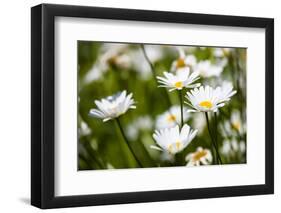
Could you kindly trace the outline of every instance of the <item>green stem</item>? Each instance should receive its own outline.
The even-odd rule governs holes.
[[[212,155],[214,159],[214,163],[212,164],[214,164],[218,163],[216,161],[216,154],[214,150],[213,141],[213,139],[210,131],[209,122],[208,115],[206,111],[205,113],[205,117],[206,119],[208,132],[212,142],[211,143],[211,147],[210,147],[212,154]]]
[[[180,102],[181,112],[181,126],[182,128],[184,124],[183,113],[183,103],[182,94],[182,90],[180,90],[178,91],[179,95]]]
[[[210,128],[209,120],[208,115],[208,114],[206,111],[205,114],[207,125],[208,130],[212,143],[213,146],[215,150],[216,154],[217,158],[218,156],[219,162],[217,163],[221,164],[222,162],[218,151],[218,147],[217,147],[212,135]]]
[[[217,149],[218,149],[218,136],[217,138],[218,128],[217,130],[218,126],[217,118],[217,114],[218,113],[214,112],[215,122],[215,141]],[[222,164],[222,161],[220,156],[218,152],[217,157],[217,162],[221,162],[219,163]]]
[[[145,156],[147,161],[149,161],[149,164],[153,166],[151,167],[156,167],[157,165],[154,161],[154,159],[152,158],[147,150],[147,149],[143,141],[142,140],[138,142],[140,143],[138,143],[143,151],[143,153]],[[151,138],[150,134],[149,135]]]
[[[151,61],[150,61],[145,49],[144,45],[142,44],[140,45],[144,56],[150,67],[153,74],[154,79],[156,82],[157,83],[156,71],[155,70],[154,66]]]
[[[139,161],[132,148],[125,134],[120,121],[119,118],[117,118],[115,119],[120,131],[123,138],[128,148],[132,154],[135,160],[139,167],[142,167],[142,165],[140,161]]]
[[[106,167],[102,164],[104,163],[101,163],[97,156],[97,154],[95,150],[91,147],[90,142],[88,142],[88,141],[84,143],[84,146],[88,154],[90,155],[92,162],[94,162],[94,164],[96,164],[99,168],[103,169]]]
[[[88,162],[88,159],[81,154],[79,154],[79,161],[81,159],[82,160],[86,163],[84,164],[87,164],[88,168],[91,169],[95,169],[92,165],[92,164]]]

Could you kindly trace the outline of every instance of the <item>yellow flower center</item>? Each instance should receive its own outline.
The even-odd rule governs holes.
[[[176,145],[177,150],[179,150],[181,148],[182,144],[180,141],[177,141],[175,145]]]
[[[178,68],[182,68],[186,66],[185,62],[183,58],[179,58],[176,63],[176,67]]]
[[[240,130],[240,123],[238,122],[236,122],[232,124],[233,126],[236,130]]]
[[[175,87],[178,89],[181,89],[183,87],[183,83],[179,81],[175,83]]]
[[[117,56],[113,56],[107,60],[108,65],[112,66],[116,65],[117,61]]]
[[[174,115],[170,114],[167,119],[169,122],[175,122],[176,121],[176,117]]]
[[[169,143],[168,148],[169,153],[172,153],[173,147],[171,143],[170,145]]]
[[[181,149],[182,145],[183,144],[179,141],[176,141],[175,143],[175,147],[173,146],[174,144],[169,144],[168,147],[168,152],[172,154],[173,153],[173,149],[176,148],[177,152],[178,151]]]
[[[198,151],[194,154],[193,159],[195,161],[199,161],[201,158],[206,156],[207,154],[208,153],[204,150],[200,151]]]
[[[198,104],[202,107],[208,108],[208,109],[212,108],[213,105],[212,102],[208,101],[203,101]]]

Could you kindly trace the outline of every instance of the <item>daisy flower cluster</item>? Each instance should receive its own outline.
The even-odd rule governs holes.
[[[107,43],[97,47],[96,54],[92,56],[94,62],[78,64],[78,70],[81,74],[79,92],[79,115],[81,119],[79,126],[79,139],[84,151],[79,154],[79,167],[89,169],[93,168],[102,169],[157,167],[168,166],[194,166],[213,165],[246,162],[246,147],[245,96],[245,86],[240,86],[242,80],[236,70],[245,70],[244,62],[235,61],[241,58],[245,59],[244,50],[239,52],[232,48],[188,47],[179,47],[160,45],[114,44]],[[81,60],[85,60],[81,55]],[[94,148],[92,144],[96,144]]]
[[[125,113],[130,109],[134,109],[136,108],[134,99],[132,99],[132,93],[128,94],[127,96],[127,91],[123,91],[115,94],[111,96],[109,96],[100,100],[95,100],[95,104],[96,104],[98,109],[91,109],[89,113],[91,115],[90,116],[102,119],[104,123],[105,122],[112,119],[116,118]]]
[[[208,113],[211,112],[215,113],[228,102],[229,102],[231,98],[236,92],[231,84],[225,83],[221,86],[214,88],[208,85],[202,85],[197,82],[201,77],[209,77],[214,74],[216,76],[222,72],[223,68],[219,66],[219,70],[215,65],[210,65],[210,61],[204,61],[196,63],[196,59],[191,59],[191,57],[186,56],[183,50],[179,48],[179,58],[172,63],[170,72],[164,72],[164,77],[157,76],[159,87],[167,87],[169,92],[176,90],[180,91],[179,96],[181,108],[181,126],[184,126],[186,121],[186,114],[193,112],[200,112],[205,113],[212,145],[211,144],[211,149],[215,149],[214,153],[216,156],[216,163],[222,163],[218,148],[218,142],[214,139],[209,126],[209,122]],[[175,154],[174,148],[173,151],[167,149],[167,135],[174,131],[167,131],[172,126],[167,126],[166,131],[160,131],[156,130],[157,139],[154,137],[158,145],[164,150],[171,154]],[[208,162],[211,163],[212,159],[209,155],[196,155],[202,157],[203,161],[198,160],[196,163],[190,163],[194,161],[191,154],[185,159],[188,161],[188,165],[200,165],[200,162],[204,164]],[[177,123],[176,116],[169,112],[166,112],[163,116],[167,117],[168,121],[174,118],[174,121],[169,123],[173,124],[178,128],[179,120]],[[186,110],[183,105],[182,100],[182,90],[185,90],[186,94],[185,98],[187,99],[186,103],[190,109]],[[168,147],[175,147],[171,144],[171,140]],[[208,156],[208,160],[205,160],[205,156]],[[163,135],[163,137],[159,137],[159,135]],[[162,145],[166,143],[166,147]],[[195,151],[200,153],[200,150]],[[208,75],[204,72],[208,72]],[[152,148],[156,148],[154,145]],[[198,130],[194,131],[197,133]],[[182,149],[177,149],[178,151]]]

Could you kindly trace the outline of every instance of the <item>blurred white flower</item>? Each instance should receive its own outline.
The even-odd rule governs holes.
[[[135,49],[137,50],[131,50],[129,53],[129,55],[132,60],[132,66],[137,73],[139,74],[140,78],[144,80],[148,80],[152,75],[152,72],[150,67],[147,61],[144,56],[142,51],[139,49]]]
[[[216,77],[217,77],[222,73],[223,69],[223,68],[222,64],[216,64],[218,65],[212,64],[209,60],[206,60],[198,62],[194,68],[194,71],[199,73],[200,75],[201,76],[206,78],[215,76]]]
[[[164,72],[164,77],[161,77],[157,76],[158,81],[160,84],[161,85],[157,87],[165,87],[169,88],[169,91],[177,90],[181,90],[185,87],[186,88],[194,88],[200,86],[200,83],[193,83],[199,79],[199,73],[195,72],[193,72],[191,73],[189,68],[187,66],[185,69],[181,71],[174,74],[168,72]]]
[[[132,64],[131,59],[128,54],[128,45],[126,44],[116,44],[110,43],[108,44],[104,44],[101,49],[100,52],[100,56],[97,60],[95,64],[93,64],[93,65],[86,75],[84,79],[85,83],[89,83],[89,82],[102,79],[104,74],[111,66],[115,66],[122,69],[128,69],[131,65]]]
[[[179,56],[176,60],[172,62],[171,71],[176,72],[174,71],[179,71],[187,67],[189,68],[193,68],[196,64],[196,57],[193,55],[186,55],[183,48],[178,48]]]
[[[223,122],[220,126],[221,128],[221,132],[222,132],[224,137],[227,137],[231,135],[237,135],[237,133],[242,134],[244,134],[246,131],[246,124],[247,123],[243,122],[241,112],[237,110],[233,110],[231,113],[230,120],[227,120]]]
[[[146,115],[147,116],[142,116],[137,119],[136,122],[136,126],[141,130],[150,130],[153,126],[153,122],[150,116]]]
[[[160,129],[169,128],[173,127],[181,123],[181,110],[180,106],[172,106],[169,110],[160,115],[157,116],[156,121],[156,129]],[[183,111],[185,112],[183,115],[183,121],[185,122],[187,121],[189,117],[189,113],[186,112],[187,110],[184,106]]]
[[[235,110],[234,109],[231,115],[231,119],[230,119],[232,127],[236,130],[241,134],[245,132],[246,125],[242,122],[242,120],[240,112],[241,111]]]
[[[213,88],[209,86],[205,86],[205,87],[201,86],[200,88],[196,88],[189,92],[187,92],[186,98],[187,98],[189,102],[184,102],[187,104],[193,109],[187,111],[192,112],[205,112],[212,111],[216,112],[219,108],[224,106],[225,102],[229,101],[231,96],[232,96],[237,92],[235,91],[230,90],[230,87],[218,87],[214,89]]]
[[[97,64],[94,64],[92,67],[87,73],[84,78],[84,83],[89,83],[93,81],[99,80],[103,78],[103,73],[104,75],[105,70],[100,68],[101,67]]]
[[[131,60],[129,56],[125,53],[123,53],[121,54],[109,59],[107,62],[108,63],[112,65],[114,65],[122,69],[128,69],[131,65]]]
[[[224,58],[219,59],[218,58],[216,64],[218,64],[216,65],[224,68],[228,63],[228,60],[225,56]]]
[[[163,57],[163,53],[164,53],[162,49],[162,46],[156,45],[144,45],[145,51],[149,59],[152,63],[154,63],[161,59]]]
[[[187,162],[187,166],[194,166],[207,165],[212,163],[212,157],[211,153],[209,149],[203,149],[202,147],[198,147],[196,151],[187,155],[185,159]]]
[[[187,147],[196,135],[197,134],[197,130],[193,130],[186,124],[182,127],[181,131],[179,125],[176,126],[171,128],[168,128],[160,130],[155,130],[155,132],[153,135],[153,137],[156,142],[158,146],[156,146],[152,145],[151,148],[162,151],[167,152],[171,154],[175,154],[182,151],[183,149]]]
[[[213,48],[213,53],[215,57],[219,57],[220,58],[225,56],[224,53],[223,48]]]
[[[147,116],[141,116],[136,119],[127,126],[126,131],[128,138],[132,140],[136,140],[138,136],[140,131],[151,130],[153,126],[153,122],[150,116],[146,115]]]
[[[214,48],[213,51],[214,56],[217,57],[221,58],[227,56],[228,56],[232,49],[230,48]]]
[[[109,96],[100,100],[96,100],[95,103],[96,104],[98,109],[91,109],[89,115],[98,118],[103,119],[103,123],[114,118],[118,117],[123,114],[127,112],[128,109],[134,109],[136,108],[135,103],[132,97],[132,93],[126,96],[127,92],[128,91],[123,91],[118,93],[112,96]]]
[[[235,156],[236,153],[244,154],[246,151],[246,145],[245,141],[242,141],[238,142],[237,139],[233,138],[231,140],[227,139],[223,141],[223,145],[220,150],[222,154],[229,158]]]
[[[143,50],[142,52],[141,48],[137,48],[135,49],[130,49],[127,53],[131,60],[131,65],[134,69],[139,75],[142,80],[148,80],[152,75],[152,71],[150,66],[147,60],[144,55]],[[153,63],[157,62],[159,60],[163,57],[163,54],[162,47],[158,45],[144,45],[145,51],[148,57],[150,62]]]
[[[113,165],[109,163],[107,163],[106,166],[107,169],[115,169]]]
[[[124,44],[108,44],[107,46],[103,46],[103,50],[101,50],[105,52],[101,55],[99,61],[101,64],[101,68],[108,69],[108,67],[112,66],[116,66],[123,69],[128,69],[131,65],[131,60],[127,53],[128,53],[128,45]]]
[[[139,130],[134,126],[134,124],[130,125],[129,124],[126,128],[126,133],[127,137],[131,140],[135,140],[137,139],[139,134]]]
[[[192,126],[196,129],[198,130],[198,134],[202,134],[204,129],[206,125],[206,119],[203,113],[195,113],[192,117],[193,119]],[[209,119],[211,119],[210,117]]]
[[[83,121],[81,121],[79,131],[79,135],[83,135],[81,136],[86,135],[87,135],[91,133],[91,129],[88,127],[87,123],[86,123]]]

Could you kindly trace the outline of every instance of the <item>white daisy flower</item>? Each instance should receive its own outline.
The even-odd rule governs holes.
[[[173,72],[182,70],[183,69],[187,67],[189,68],[193,68],[196,64],[196,57],[193,55],[189,55],[187,56],[182,48],[178,48],[179,56],[172,64],[171,69]]]
[[[229,87],[221,88],[223,87],[218,87],[215,89],[209,86],[205,86],[205,87],[201,86],[200,88],[196,88],[189,92],[188,91],[186,97],[189,101],[190,102],[184,102],[193,108],[192,109],[187,111],[192,112],[205,112],[212,111],[216,112],[219,108],[224,106],[225,102],[229,101],[231,96],[235,94],[236,92],[229,89]]]
[[[235,90],[233,90],[233,86],[231,82],[225,81],[223,82],[221,87],[218,87],[215,89],[219,91],[217,92],[221,94],[220,95],[221,102],[225,102],[230,100],[231,97],[235,94],[236,94],[237,91]]]
[[[197,66],[194,67],[194,71],[198,72],[200,75],[201,76],[206,78],[216,76],[214,77],[218,77],[221,74],[223,70],[223,66],[221,66],[222,64],[217,65],[213,64],[208,60],[203,60],[205,61],[201,61],[195,65]]]
[[[159,130],[155,130],[155,132],[153,135],[153,137],[156,142],[158,146],[156,146],[152,145],[151,148],[170,153],[171,154],[175,154],[182,151],[184,149],[188,146],[197,133],[197,130],[193,130],[186,124],[182,127],[181,131],[179,125],[175,126],[175,127],[163,129],[158,131]]]
[[[103,119],[103,122],[116,118],[123,114],[127,112],[128,109],[136,109],[135,102],[132,97],[132,93],[126,96],[127,92],[128,91],[123,91],[118,93],[112,96],[107,97],[100,100],[96,100],[95,103],[97,105],[98,109],[91,109],[89,114],[94,117],[98,118]]]
[[[188,163],[187,162],[187,166],[194,166],[207,165],[212,163],[212,156],[210,150],[206,149],[201,148],[203,147],[198,147],[196,151],[187,155],[186,158],[185,158]]]
[[[169,88],[169,91],[177,90],[181,90],[185,87],[186,88],[194,88],[200,86],[200,83],[193,83],[199,79],[199,73],[197,72],[193,72],[191,73],[189,68],[185,68],[185,69],[181,71],[174,74],[168,72],[164,72],[164,76],[166,77],[161,77],[157,76],[158,81],[161,85],[158,87],[164,87]]]
[[[170,128],[175,126],[181,123],[181,110],[180,106],[172,106],[171,108],[162,114],[156,117],[156,129],[161,129]],[[184,113],[183,116],[183,121],[185,122],[187,121],[189,117],[189,113]],[[185,112],[188,110],[184,107],[183,110]]]

